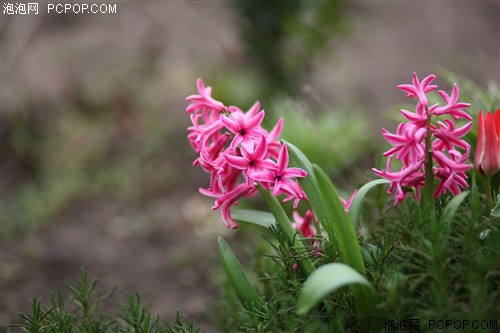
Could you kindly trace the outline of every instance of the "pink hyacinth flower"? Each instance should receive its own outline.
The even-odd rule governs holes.
[[[455,129],[455,123],[450,119],[446,119],[444,122],[438,121],[439,128],[433,129],[433,133],[436,138],[432,146],[434,151],[441,151],[445,149],[449,151],[455,149],[455,147],[460,147],[466,151],[470,151],[470,146],[468,143],[460,139],[464,136],[469,132],[472,126],[472,122],[469,122],[463,126],[459,128]]]
[[[263,182],[273,183],[273,188],[272,192],[273,196],[277,196],[279,193],[283,193],[291,194],[296,197],[303,197],[303,192],[298,183],[292,180],[292,178],[301,178],[306,177],[307,172],[299,168],[288,168],[289,156],[287,146],[283,145],[279,154],[277,163],[274,168],[268,169],[263,171],[255,172],[252,176],[255,180]]]
[[[411,123],[403,123],[398,126],[397,133],[393,134],[384,129],[382,130],[384,138],[395,147],[384,153],[384,156],[390,156],[397,153],[396,157],[401,160],[407,161],[407,163],[414,163],[425,155],[425,146],[421,143],[427,132],[426,128],[419,128],[415,125]]]
[[[240,150],[241,156],[236,156],[231,154],[225,153],[224,156],[227,162],[234,167],[241,170],[246,170],[247,180],[247,185],[252,185],[255,180],[252,175],[256,172],[274,167],[275,163],[271,160],[266,158],[267,156],[267,142],[265,137],[261,136],[259,140],[255,145],[255,147],[252,152],[247,151],[243,146]]]
[[[261,129],[260,125],[265,115],[265,111],[263,110],[254,115],[254,110],[260,106],[257,101],[252,108],[245,114],[239,110],[235,110],[231,113],[230,117],[224,116],[221,119],[226,128],[235,135],[230,146],[235,148],[239,143],[249,152],[253,152],[254,146],[253,141],[258,140],[261,136],[267,134]]]
[[[432,91],[438,87],[435,85],[429,85],[436,77],[435,75],[430,75],[425,78],[420,82],[415,72],[413,74],[413,85],[407,84],[398,85],[397,87],[401,90],[407,93],[407,98],[417,97],[419,101],[424,107],[428,107],[428,100],[425,93]]]
[[[396,189],[395,199],[394,206],[396,206],[398,202],[402,202],[406,197],[406,193],[403,189],[403,186],[406,186],[410,178],[412,184],[417,184],[421,181],[419,180],[424,178],[423,173],[420,171],[423,161],[420,163],[416,163],[409,166],[397,172],[382,171],[372,168],[372,171],[379,176],[388,180],[392,182],[391,183],[388,193],[393,193],[394,189]]]
[[[295,229],[300,231],[305,238],[310,238],[314,236],[316,232],[315,231],[312,225],[313,217],[314,216],[312,210],[308,210],[303,217],[296,211],[293,212],[293,216],[295,223],[294,222],[293,226]]]
[[[465,164],[469,157],[468,153],[464,155],[455,150],[450,150],[449,154],[451,158],[447,157],[443,152],[439,151],[433,152],[434,159],[437,161],[439,167],[434,171],[436,178],[440,179],[441,181],[435,192],[435,196],[436,198],[448,190],[453,194],[457,195],[461,192],[460,188],[467,188],[468,185],[465,179],[468,177],[464,173],[472,168],[472,164]]]
[[[230,211],[230,207],[233,205],[237,205],[237,201],[242,197],[252,195],[257,189],[253,186],[249,186],[245,183],[239,185],[231,191],[226,193],[218,193],[208,190],[201,188],[199,190],[202,194],[216,198],[215,204],[212,208],[213,211],[221,207],[221,216],[224,222],[228,228],[236,229],[238,226],[231,216]]]
[[[348,200],[342,199],[344,198],[340,198],[341,201],[344,206],[346,213],[348,213],[353,200],[358,191],[356,188],[352,193]]]
[[[470,103],[464,103],[458,102],[459,90],[455,83],[450,97],[445,91],[440,90],[439,93],[446,103],[447,104],[441,107],[439,105],[432,110],[433,114],[438,115],[450,114],[455,120],[462,118],[469,120],[473,120],[471,116],[462,109],[470,106]]]
[[[204,114],[204,118],[206,118],[208,112],[213,111],[221,112],[225,110],[225,107],[223,103],[212,98],[211,93],[211,87],[205,87],[202,79],[198,79],[197,84],[199,95],[191,95],[186,98],[186,101],[192,103],[186,108],[186,112],[189,113],[195,112]]]

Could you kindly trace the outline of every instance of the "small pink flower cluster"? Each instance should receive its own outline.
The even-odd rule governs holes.
[[[194,162],[211,175],[210,185],[208,189],[199,188],[202,194],[215,198],[214,210],[221,208],[221,216],[227,227],[238,228],[230,213],[230,206],[235,205],[240,198],[252,196],[256,191],[256,183],[260,184],[267,190],[272,190],[273,196],[286,195],[284,202],[294,200],[294,210],[301,200],[308,200],[299,183],[294,179],[306,177],[307,173],[299,168],[288,167],[289,157],[286,145],[280,143],[278,139],[283,127],[282,117],[270,133],[261,127],[265,112],[257,101],[246,113],[235,106],[227,106],[211,97],[211,87],[205,87],[202,80],[198,78],[197,85],[199,94],[189,96],[185,99],[190,103],[186,109],[191,119],[192,125],[188,129],[188,138],[191,145],[199,156]],[[312,226],[308,225],[307,230],[300,230],[305,236],[310,235]],[[239,178],[245,178],[242,183]]]
[[[468,133],[472,125],[470,121],[457,129],[454,121],[462,118],[468,120],[473,118],[462,109],[469,107],[469,103],[458,102],[459,92],[457,85],[454,85],[451,96],[439,89],[439,93],[445,102],[444,106],[437,103],[430,107],[426,94],[436,89],[437,85],[431,85],[436,75],[429,75],[420,82],[414,72],[413,77],[413,84],[398,85],[399,89],[407,93],[408,98],[416,97],[418,101],[415,113],[405,110],[400,110],[407,121],[399,125],[395,135],[383,128],[383,136],[394,147],[383,154],[388,158],[385,170],[372,169],[374,173],[392,182],[387,193],[395,193],[394,205],[405,200],[410,187],[415,189],[416,199],[420,202],[420,189],[424,186],[426,153],[426,137],[430,130],[431,140],[431,145],[432,159],[437,164],[433,168],[433,176],[440,181],[434,194],[436,198],[447,191],[457,195],[464,188],[468,187],[465,172],[472,168],[472,164],[466,164],[470,154],[470,145],[461,138]],[[391,162],[393,157],[401,161],[402,166],[400,171],[391,171]],[[430,121],[432,116],[443,116],[444,114],[451,117],[437,122],[437,126]]]

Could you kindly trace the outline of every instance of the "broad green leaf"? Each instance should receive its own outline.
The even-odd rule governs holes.
[[[232,287],[244,307],[248,309],[263,303],[263,301],[249,280],[241,265],[229,246],[222,237],[218,237],[218,246],[223,266]]]
[[[440,224],[442,225],[446,225],[450,224],[452,220],[455,215],[458,208],[462,203],[464,199],[468,196],[470,192],[468,191],[464,191],[453,198],[444,209],[442,212],[440,219]]]
[[[349,215],[352,221],[353,225],[356,231],[358,229],[359,221],[359,216],[362,202],[365,197],[369,191],[373,188],[378,185],[387,184],[391,182],[385,179],[378,179],[369,182],[361,187],[356,194],[353,200],[349,209]]]
[[[326,209],[318,188],[312,164],[299,148],[289,142],[282,141],[287,145],[289,153],[290,166],[301,168],[307,172],[307,177],[298,179],[299,182],[307,196],[310,203],[323,228],[326,232],[330,241],[334,241],[335,235],[334,229],[327,215]]]
[[[341,263],[331,263],[320,267],[305,281],[297,303],[297,312],[300,314],[305,314],[321,300],[332,292],[349,285],[356,284],[363,285],[372,288],[370,284],[365,277],[351,267]]]
[[[248,223],[254,224],[265,228],[269,228],[276,225],[276,221],[272,213],[267,212],[254,210],[244,209],[236,209],[231,212],[231,216],[239,222]]]

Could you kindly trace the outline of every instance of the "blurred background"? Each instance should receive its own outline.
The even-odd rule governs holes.
[[[206,1],[116,2],[116,14],[47,14],[47,3],[39,2],[39,15],[1,15],[1,214],[0,325],[17,323],[16,313],[29,310],[28,298],[38,296],[47,300],[52,290],[62,289],[79,277],[81,267],[100,279],[100,288],[108,290],[117,285],[117,298],[128,292],[140,291],[143,302],[151,304],[153,312],[165,319],[173,318],[177,309],[213,331],[217,320],[214,307],[221,298],[220,286],[224,284],[217,255],[215,237],[223,234],[243,257],[252,252],[252,232],[226,230],[217,212],[210,212],[212,202],[196,191],[208,185],[208,176],[190,165],[195,157],[186,139],[187,118],[185,97],[196,92],[196,79],[201,76],[218,100],[247,109],[258,99],[267,113],[265,128],[270,129],[279,117],[285,117],[284,137],[304,150],[311,160],[327,168],[344,195],[372,177],[370,170],[385,149],[380,127],[395,130],[398,105],[406,102],[405,94],[395,89],[398,84],[409,83],[415,70],[421,78],[432,73],[437,74],[439,87],[451,87],[444,77],[465,77],[481,88],[495,90],[500,79],[500,2],[463,1],[459,2],[281,1]],[[479,108],[473,104],[470,112],[477,113]]]

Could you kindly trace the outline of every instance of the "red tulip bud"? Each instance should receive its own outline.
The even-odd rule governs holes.
[[[478,125],[478,135],[474,161],[474,165],[481,175],[486,176],[491,176],[500,170],[500,108],[493,114],[488,111],[484,117],[482,111],[479,112]]]

